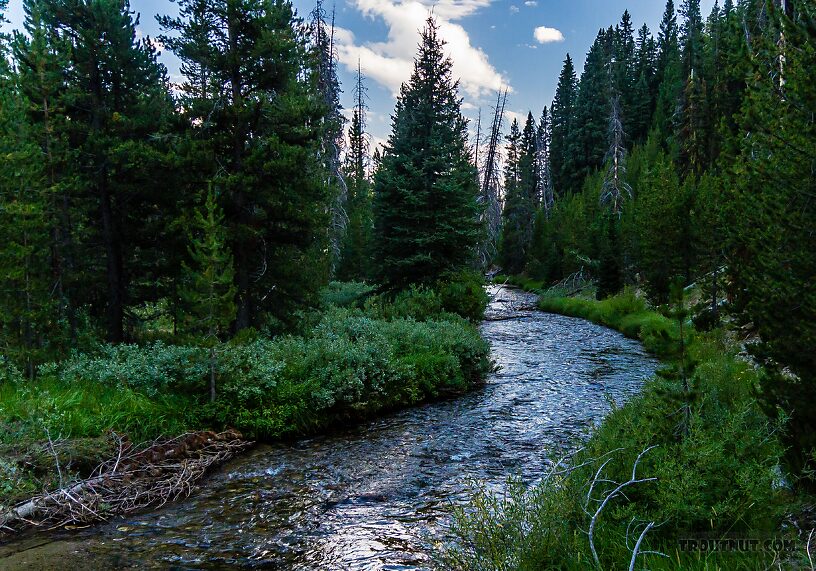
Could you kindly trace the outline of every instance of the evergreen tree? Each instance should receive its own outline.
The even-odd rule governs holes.
[[[162,28],[176,33],[161,40],[182,59],[187,71],[184,110],[190,143],[201,180],[191,181],[196,185],[212,181],[222,192],[219,197],[228,230],[228,243],[234,257],[237,313],[234,327],[238,330],[262,324],[264,319],[291,320],[292,309],[312,299],[328,274],[326,251],[332,192],[326,182],[330,176],[320,156],[325,130],[334,124],[325,118],[333,113],[318,85],[327,78],[315,70],[315,62],[306,46],[306,39],[290,3],[285,0],[181,0],[179,18],[160,17]]]
[[[217,348],[235,317],[235,294],[233,261],[226,242],[226,231],[223,214],[216,201],[216,193],[211,185],[200,209],[196,210],[188,234],[190,265],[183,264],[185,281],[179,293],[186,309],[186,330],[200,339],[201,344],[210,349],[210,400],[214,403],[216,395]]]
[[[54,283],[54,296],[58,302],[52,306],[58,312],[52,317],[62,326],[68,324],[68,335],[60,335],[56,329],[52,331],[50,342],[54,348],[65,350],[68,341],[76,339],[76,314],[71,292],[76,266],[74,259],[70,186],[66,176],[71,171],[67,137],[64,70],[69,63],[70,43],[50,33],[43,17],[41,0],[24,0],[23,6],[26,17],[24,24],[26,34],[14,32],[13,52],[17,67],[17,81],[20,91],[27,101],[26,111],[31,139],[40,149],[42,173],[42,214],[49,227],[50,241],[49,247],[51,271]]]
[[[658,54],[656,76],[658,91],[654,121],[654,126],[665,149],[671,149],[675,146],[674,133],[674,123],[678,101],[680,97],[683,85],[679,43],[679,33],[673,0],[667,0],[665,11],[660,26],[658,37]]]
[[[681,203],[678,198],[682,192],[679,178],[672,162],[664,153],[659,153],[641,178],[638,190],[636,207],[638,212],[639,226],[639,265],[646,290],[654,302],[662,304],[669,300],[670,287],[673,280],[683,274],[683,261],[680,251],[684,236],[681,217]]]
[[[683,78],[689,78],[694,70],[699,74],[702,66],[703,48],[703,24],[700,5],[700,0],[683,0],[680,10],[683,20],[680,30],[680,42],[682,53],[683,71]]]
[[[500,263],[504,271],[511,274],[517,274],[524,271],[526,264],[532,232],[533,217],[534,213],[531,194],[531,183],[534,178],[534,169],[529,161],[535,150],[528,148],[533,127],[530,114],[523,134],[520,130],[518,122],[514,119],[507,139],[504,174],[504,205],[502,215],[503,224],[499,250]]]
[[[467,137],[467,122],[460,112],[461,101],[457,96],[458,84],[451,77],[452,62],[443,52],[444,43],[439,37],[437,23],[429,17],[423,30],[411,78],[401,89],[393,117],[392,130],[375,181],[375,203],[376,256],[380,281],[390,288],[401,288],[413,283],[433,282],[447,272],[465,267],[473,261],[481,236],[479,217],[477,173],[471,159]]]
[[[575,104],[577,96],[577,80],[572,60],[568,53],[559,77],[555,95],[551,108],[551,130],[552,136],[550,148],[550,161],[554,187],[556,195],[562,196],[573,190],[570,154],[570,148],[575,112]]]
[[[341,90],[337,74],[337,61],[334,43],[334,14],[331,24],[327,24],[322,0],[318,0],[311,15],[310,36],[313,61],[313,80],[317,94],[323,102],[325,111],[322,123],[319,155],[326,175],[325,183],[327,194],[332,197],[331,210],[331,222],[329,238],[332,252],[331,259],[332,273],[336,272],[342,253],[342,248],[349,221],[347,209],[349,196],[349,190],[341,168],[341,151],[343,144],[343,127],[345,120],[343,116],[339,98]]]
[[[42,359],[53,317],[49,293],[52,284],[49,268],[48,224],[45,213],[47,200],[42,191],[44,175],[38,149],[25,115],[28,102],[20,95],[12,76],[0,76],[0,154],[3,158],[0,165],[0,272],[0,353],[23,366],[29,377],[33,377],[36,364]]]
[[[645,24],[638,32],[635,55],[634,82],[631,92],[628,96],[629,104],[629,111],[626,117],[630,138],[633,143],[640,143],[644,142],[650,128],[655,106],[655,94],[657,90],[655,83],[656,71],[655,67],[656,55],[656,44]]]
[[[551,126],[551,117],[546,106],[542,109],[542,112],[536,136],[537,152],[537,159],[539,199],[535,207],[541,207],[544,211],[545,217],[548,218],[554,202],[552,174],[550,159],[550,152],[552,135]]]
[[[130,11],[129,3],[118,0],[86,1],[39,0],[38,11],[55,42],[70,45],[70,57],[65,68],[65,136],[71,155],[70,187],[67,191],[71,202],[81,213],[81,220],[73,220],[72,224],[85,230],[76,259],[81,280],[73,289],[84,296],[75,303],[88,303],[95,313],[104,308],[106,336],[112,342],[125,340],[125,315],[134,287],[143,287],[142,293],[156,290],[157,274],[152,273],[164,264],[163,238],[167,212],[173,208],[172,196],[164,191],[162,159],[155,136],[172,110],[164,68],[157,63],[157,54],[148,39],[138,40],[136,36],[137,17]],[[99,272],[98,247],[104,252],[103,273]]]
[[[784,16],[778,8],[770,13],[771,21],[756,45],[758,55],[742,118],[742,155],[734,164],[734,185],[727,185],[734,193],[728,215],[732,253],[729,268],[740,301],[763,341],[756,351],[771,373],[765,380],[763,388],[769,411],[774,415],[783,412],[791,417],[786,426],[786,438],[790,448],[790,460],[795,473],[813,472],[816,444],[816,307],[816,235],[813,231],[815,185],[812,169],[816,156],[816,126],[813,115],[816,104],[816,85],[811,74],[816,65],[816,7],[809,3],[797,3],[793,17]],[[784,57],[784,83],[779,80],[780,58]],[[778,40],[784,29],[784,43]]]
[[[579,85],[574,114],[575,118],[570,137],[568,165],[570,169],[570,188],[578,189],[587,175],[603,166],[607,147],[607,123],[609,106],[614,86],[614,74],[610,67],[612,56],[613,38],[606,30],[601,30],[587,55],[586,61]]]

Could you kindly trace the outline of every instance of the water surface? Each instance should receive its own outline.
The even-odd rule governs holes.
[[[548,462],[578,445],[590,427],[608,412],[612,403],[621,404],[652,374],[657,364],[637,343],[613,331],[582,320],[535,311],[535,297],[515,289],[490,289],[493,300],[482,328],[499,369],[481,390],[455,400],[430,404],[327,435],[286,445],[261,446],[217,471],[192,498],[151,513],[125,518],[71,534],[61,532],[0,548],[0,568],[11,569],[61,568],[88,569],[140,568],[183,569],[217,569],[226,565],[260,569],[393,570],[428,569],[433,543],[445,540],[444,531],[452,503],[465,500],[474,480],[500,489],[511,475],[533,484],[546,471]]]

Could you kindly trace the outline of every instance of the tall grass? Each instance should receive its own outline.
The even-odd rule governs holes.
[[[116,430],[127,434],[135,441],[151,439],[163,434],[177,434],[197,424],[195,399],[172,393],[151,397],[127,387],[105,385],[89,381],[65,383],[56,378],[47,377],[36,381],[0,384],[0,423],[4,429],[0,433],[0,442],[13,443],[21,439],[68,438],[92,437],[102,435],[108,430]]]
[[[676,348],[680,335],[680,327],[676,321],[649,308],[645,300],[636,296],[632,290],[627,289],[621,294],[599,301],[580,298],[572,298],[541,296],[539,300],[539,308],[548,312],[582,318],[617,330],[628,337],[641,340],[647,350],[660,357],[670,357]]]

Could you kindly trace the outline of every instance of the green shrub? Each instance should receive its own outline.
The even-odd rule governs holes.
[[[245,433],[261,438],[276,438],[313,431],[343,419],[358,419],[389,409],[448,394],[463,392],[482,380],[490,367],[489,348],[474,328],[461,318],[450,316],[445,320],[420,322],[412,319],[376,319],[358,310],[336,309],[327,311],[308,337],[286,337],[226,351],[219,361],[220,397],[210,413],[214,421],[233,424]]]
[[[325,311],[311,315],[314,322],[304,335],[267,338],[252,332],[216,348],[216,403],[204,405],[209,379],[209,355],[207,349],[156,342],[145,345],[100,346],[94,353],[77,354],[65,361],[41,366],[41,381],[29,387],[10,366],[7,375],[16,381],[2,383],[0,419],[24,432],[41,434],[44,427],[65,436],[94,436],[110,429],[154,436],[187,425],[237,428],[250,437],[271,439],[308,433],[336,423],[363,418],[386,410],[465,391],[480,383],[490,369],[489,347],[471,322],[442,310],[442,295],[429,288],[416,288],[400,294],[389,304],[381,295],[366,302],[366,310],[329,305]],[[347,291],[363,288],[335,286],[344,292],[339,298],[351,299]]]
[[[208,371],[207,349],[189,346],[169,345],[159,341],[143,346],[129,344],[113,345],[103,345],[95,354],[78,354],[60,363],[50,363],[42,366],[39,371],[44,377],[55,376],[65,384],[72,385],[84,381],[114,387],[118,386],[134,388],[150,396],[155,396],[170,389],[198,394],[205,390],[205,381]]]
[[[443,312],[442,300],[437,291],[429,287],[412,285],[409,289],[401,291],[395,294],[383,294],[370,298],[365,304],[365,312],[373,317],[386,320],[410,318],[419,321],[425,321],[440,317]]]
[[[484,287],[484,279],[480,274],[470,271],[462,271],[449,275],[438,283],[436,288],[439,294],[444,311],[456,314],[475,323],[480,322],[484,319],[485,310],[490,299]]]

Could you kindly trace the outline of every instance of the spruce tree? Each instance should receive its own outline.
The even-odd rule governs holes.
[[[551,108],[551,133],[550,158],[554,189],[557,196],[562,196],[573,191],[570,148],[573,132],[577,94],[577,79],[571,57],[567,54],[558,82],[554,99]]]
[[[217,203],[215,189],[210,186],[203,203],[196,211],[187,233],[190,264],[183,264],[184,275],[180,295],[186,312],[185,329],[196,337],[201,345],[209,349],[210,386],[210,400],[214,403],[216,395],[217,347],[223,339],[235,317],[235,294],[233,261],[227,245],[223,213]]]
[[[550,152],[552,136],[551,125],[551,117],[546,106],[542,110],[541,117],[539,121],[536,137],[539,199],[535,207],[541,207],[544,211],[545,218],[549,218],[549,214],[553,206],[554,200],[552,175],[550,157]]]
[[[502,229],[499,247],[499,261],[504,272],[511,274],[518,274],[524,270],[528,245],[527,227],[532,224],[522,168],[524,149],[522,134],[519,127],[518,121],[514,119],[506,140],[504,175],[504,204],[502,214]]]
[[[452,62],[443,52],[444,43],[439,36],[437,23],[430,16],[424,28],[410,81],[402,86],[393,117],[392,130],[375,179],[375,203],[376,256],[379,281],[389,288],[402,288],[412,283],[433,282],[447,272],[460,269],[473,263],[482,232],[479,217],[477,173],[469,151],[466,119],[462,115],[457,83],[452,78]]]
[[[173,210],[172,193],[166,193],[163,162],[157,136],[172,109],[165,72],[149,39],[136,39],[137,18],[126,1],[115,0],[85,1],[40,0],[38,4],[44,21],[55,42],[70,44],[70,57],[64,71],[65,91],[65,135],[71,155],[70,172],[63,175],[72,182],[66,193],[80,215],[72,224],[84,230],[76,256],[79,283],[72,289],[83,297],[76,302],[90,305],[95,315],[103,312],[108,341],[124,341],[126,308],[147,292],[156,292],[162,267],[169,267],[164,258],[167,214]]]
[[[333,112],[319,86],[327,79],[307,48],[305,35],[290,3],[284,0],[181,0],[179,18],[162,17],[158,20],[164,29],[176,33],[161,37],[166,46],[182,58],[186,75],[184,109],[189,147],[193,149],[194,186],[213,182],[222,192],[218,195],[228,229],[228,242],[234,259],[237,310],[235,330],[261,325],[265,319],[291,321],[293,309],[315,298],[318,287],[328,279],[327,235],[334,192],[326,182],[330,176],[321,157],[327,127],[334,124],[326,118]]]
[[[54,280],[55,315],[50,316],[61,326],[53,330],[49,341],[53,348],[67,352],[67,346],[77,336],[76,295],[71,291],[76,276],[76,263],[73,245],[75,240],[72,229],[72,213],[69,177],[72,162],[67,137],[65,68],[69,65],[70,43],[50,32],[43,16],[44,4],[39,0],[24,0],[23,6],[26,17],[24,23],[26,34],[15,32],[12,49],[17,68],[17,81],[21,94],[27,101],[26,111],[31,139],[39,148],[43,175],[41,193],[43,200],[43,216],[49,227],[51,272]]]
[[[25,114],[28,101],[19,94],[13,75],[0,75],[0,156],[4,158],[0,163],[0,284],[0,353],[23,367],[29,377],[33,377],[36,364],[44,358],[42,353],[53,325],[52,302],[49,294],[52,284],[49,262],[48,222],[46,217],[47,195],[42,191],[44,174],[38,148]]]
[[[614,73],[610,67],[615,31],[601,30],[587,55],[586,61],[579,85],[569,146],[569,158],[567,162],[569,168],[570,188],[579,189],[586,176],[603,166],[607,147],[607,128],[610,102],[614,86]]]
[[[726,187],[733,192],[728,214],[732,252],[729,267],[738,300],[757,329],[762,341],[756,352],[770,371],[763,384],[764,399],[774,417],[782,412],[790,417],[785,436],[794,473],[810,473],[809,487],[813,487],[814,451],[816,447],[816,312],[816,237],[812,229],[816,216],[816,181],[812,170],[816,155],[816,126],[813,115],[816,104],[816,87],[812,74],[816,66],[816,8],[810,3],[800,2],[791,18],[774,9],[767,28],[756,44],[758,55],[742,117],[741,157],[734,164],[734,184]],[[780,81],[780,58],[784,57],[784,82]],[[784,43],[778,40],[784,29]]]
[[[361,70],[358,63],[357,81],[355,87],[355,105],[348,135],[348,143],[343,171],[345,181],[348,188],[348,198],[347,203],[348,223],[343,242],[341,260],[336,277],[342,280],[363,280],[369,277],[373,230],[371,185],[368,171],[369,163],[369,154],[368,137],[366,133],[366,113],[365,92]]]

